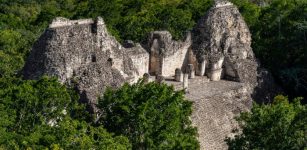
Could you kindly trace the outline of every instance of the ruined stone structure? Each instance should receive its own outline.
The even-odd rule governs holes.
[[[138,78],[142,77],[144,73],[148,72],[148,66],[149,54],[138,44],[134,47],[126,48],[122,47],[107,31],[105,24],[102,18],[92,19],[84,19],[75,21],[62,18],[56,18],[35,44],[28,59],[24,68],[24,76],[28,79],[35,79],[43,75],[54,76],[58,77],[61,83],[74,84],[81,95],[81,100],[90,104],[95,104],[97,98],[104,90],[106,86],[117,87],[126,81],[131,82],[135,82]]]
[[[128,41],[121,45],[114,37],[109,34],[102,18],[92,19],[70,20],[63,18],[56,18],[35,44],[24,68],[24,78],[29,79],[36,79],[44,75],[59,77],[60,82],[75,86],[81,97],[81,101],[86,102],[90,105],[94,113],[98,111],[94,108],[98,98],[108,85],[115,88],[126,82],[132,83],[145,76],[145,82],[155,81],[159,83],[166,82],[176,85],[177,89],[185,89],[187,98],[195,102],[192,120],[193,124],[198,127],[199,139],[202,149],[226,149],[224,138],[231,135],[231,129],[237,125],[233,117],[243,111],[247,111],[251,106],[252,98],[257,99],[257,95],[263,98],[271,99],[273,80],[268,71],[259,67],[251,47],[251,36],[248,28],[237,8],[226,0],[216,0],[214,5],[198,23],[191,33],[187,33],[183,41],[173,40],[171,34],[167,31],[154,31],[149,35],[146,43],[142,45]],[[170,82],[169,77],[176,82]]]
[[[259,102],[263,102],[272,99],[273,95],[272,93],[279,93],[281,90],[276,86],[270,73],[265,69],[260,67],[259,63],[255,57],[251,47],[251,35],[249,29],[239,11],[238,8],[227,0],[215,0],[214,6],[207,12],[205,16],[201,18],[196,26],[193,30],[193,34],[192,39],[193,39],[192,50],[195,55],[197,61],[196,63],[202,75],[203,71],[212,81],[217,81],[222,78],[228,80],[244,83],[247,88],[252,95],[252,98]]]
[[[172,35],[167,31],[155,31],[150,34],[148,40],[148,44],[144,47],[148,50],[150,54],[150,58],[149,63],[150,63],[149,70],[149,74],[154,75],[158,74],[164,76],[171,76],[175,75],[174,72],[176,68],[182,68],[186,66],[188,62],[187,58],[188,50],[192,43],[191,38],[191,34],[187,33],[185,40],[186,41],[176,41],[172,39]]]
[[[255,83],[257,78],[257,69],[258,65],[255,59],[251,46],[251,36],[249,30],[240,13],[238,9],[233,5],[229,2],[224,0],[219,0],[215,2],[215,7],[212,7],[208,12],[198,23],[194,31],[193,50],[200,63],[204,60],[209,63],[207,64],[207,68],[212,70],[212,72],[215,72],[223,67],[223,75],[228,79],[241,82],[251,82]],[[214,63],[218,63],[215,67]],[[220,65],[221,62],[223,66]]]

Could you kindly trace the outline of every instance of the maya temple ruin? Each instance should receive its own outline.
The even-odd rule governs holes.
[[[90,19],[72,20],[56,17],[34,45],[24,68],[23,74],[26,79],[36,79],[44,75],[56,76],[61,83],[69,85],[74,84],[80,96],[80,101],[88,103],[92,108],[92,112],[96,112],[95,106],[98,97],[108,86],[116,88],[126,82],[134,83],[139,79],[144,77],[151,81],[164,82],[175,86],[178,90],[185,89],[187,99],[194,101],[192,118],[193,125],[197,126],[198,130],[201,149],[226,149],[225,136],[232,136],[231,130],[237,126],[233,117],[243,111],[248,111],[253,101],[260,97],[270,98],[275,86],[269,72],[262,68],[255,57],[251,47],[252,38],[248,27],[236,6],[225,0],[216,0],[214,5],[198,22],[192,31],[187,32],[183,40],[176,41],[168,31],[154,31],[149,34],[146,43],[139,44],[132,41],[125,41],[122,45],[107,31],[106,24],[102,18]]]

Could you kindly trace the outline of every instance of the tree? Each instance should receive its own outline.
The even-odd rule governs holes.
[[[107,132],[103,126],[95,126],[92,124],[90,116],[85,108],[85,105],[77,103],[79,98],[76,93],[62,85],[54,78],[49,78],[45,77],[39,80],[22,80],[18,78],[10,78],[0,78],[0,149],[74,149],[115,149],[122,150],[131,148],[131,145],[126,137],[122,136],[115,136],[111,133]]]
[[[291,98],[301,96],[307,97],[307,81],[306,83],[307,75],[307,59],[305,54],[307,53],[307,46],[306,33],[307,29],[306,25],[307,15],[307,0],[297,0],[293,1],[285,0],[271,0],[269,5],[261,8],[261,10],[256,22],[251,29],[253,37],[252,47],[258,59],[259,58],[263,66],[269,69]]]
[[[237,119],[239,123],[241,130],[236,130],[237,135],[233,138],[229,138],[226,140],[228,145],[229,145],[229,149],[242,149],[246,150],[251,149],[276,149],[280,150],[299,149],[306,149],[307,147],[307,106],[305,105],[301,105],[300,102],[301,98],[296,98],[293,103],[288,103],[288,98],[280,95],[274,98],[273,104],[263,105],[254,104],[251,112],[246,112],[241,114]]]
[[[251,27],[252,31],[257,22],[258,21],[261,8],[255,4],[251,3],[250,0],[231,0],[231,2],[237,6],[240,12],[244,18],[245,21],[249,27],[250,29]]]
[[[165,84],[160,84],[153,82],[146,84],[142,81],[140,81],[132,85],[126,84],[118,90],[107,89],[103,97],[100,97],[98,107],[105,112],[103,112],[104,116],[100,119],[100,123],[104,125],[109,132],[113,132],[117,135],[126,135],[132,143],[134,149],[199,149],[199,144],[196,138],[196,128],[192,127],[189,117],[192,112],[192,102],[185,100],[183,93],[183,91],[174,91],[174,88]]]

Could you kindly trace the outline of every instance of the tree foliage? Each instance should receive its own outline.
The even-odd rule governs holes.
[[[50,79],[45,77],[37,81],[31,80],[21,80],[17,78],[0,78],[0,149],[43,149],[47,148],[54,149],[60,148],[67,149],[130,149],[130,144],[127,138],[120,136],[115,137],[104,129],[103,126],[95,126],[91,125],[91,120],[90,116],[87,112],[84,105],[78,103],[78,96],[72,91],[68,89],[63,85],[57,82],[57,79]]]
[[[145,39],[149,32],[157,30],[167,30],[171,32],[175,39],[179,39],[183,37],[186,31],[190,30],[194,25],[199,18],[211,5],[212,1],[210,0],[141,0],[127,0],[129,1],[115,0],[111,1],[107,0],[96,0],[88,3],[90,9],[85,10],[84,14],[89,17],[93,17],[102,16],[107,21],[108,27],[116,37],[120,40],[132,40],[140,42]]]
[[[288,95],[292,98],[299,96],[307,96],[307,60],[306,56],[307,50],[307,8],[307,0],[258,0],[254,3],[259,3],[264,2],[265,5],[259,6],[251,3],[246,0],[231,0],[237,5],[238,5],[241,12],[251,29],[253,42],[252,46],[257,58],[259,58],[263,66],[269,69],[273,74],[279,83],[284,89]]]
[[[269,67],[272,71],[278,78],[284,87],[292,97],[295,96],[307,96],[302,94],[307,92],[307,83],[306,81],[307,77],[306,70],[307,62],[306,64],[307,41],[306,36],[307,30],[307,26],[306,22],[307,18],[307,1],[302,1],[300,0],[291,2],[286,0],[282,0],[278,1],[273,1],[270,7],[262,9],[261,20],[258,25],[259,30],[254,34],[259,37],[255,37],[255,41],[254,48],[256,53],[265,65]]]
[[[257,149],[277,149],[281,150],[298,149],[306,149],[307,147],[307,106],[305,105],[301,105],[300,102],[301,98],[296,98],[293,103],[289,103],[288,98],[280,95],[275,97],[273,104],[265,105],[261,105],[255,104],[250,112],[242,113],[237,119],[242,130],[243,131],[235,131],[240,134],[237,134],[233,139],[229,138],[226,140],[229,146],[229,149],[238,149],[242,150]]]
[[[165,84],[160,84],[153,82],[145,85],[142,81],[132,85],[126,84],[118,90],[107,89],[103,96],[99,101],[99,106],[105,115],[100,121],[107,129],[108,131],[113,132],[117,135],[126,135],[132,143],[134,149],[199,149],[199,144],[196,138],[197,133],[195,128],[191,126],[191,122],[189,118],[192,112],[192,102],[185,100],[183,93],[183,91],[174,91],[174,88]]]

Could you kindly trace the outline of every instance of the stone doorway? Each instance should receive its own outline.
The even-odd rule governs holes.
[[[150,53],[150,60],[149,71],[150,75],[154,75],[152,76],[158,75],[161,71],[161,62],[160,58],[161,60],[159,49],[159,44],[157,39],[156,38],[153,42]]]

